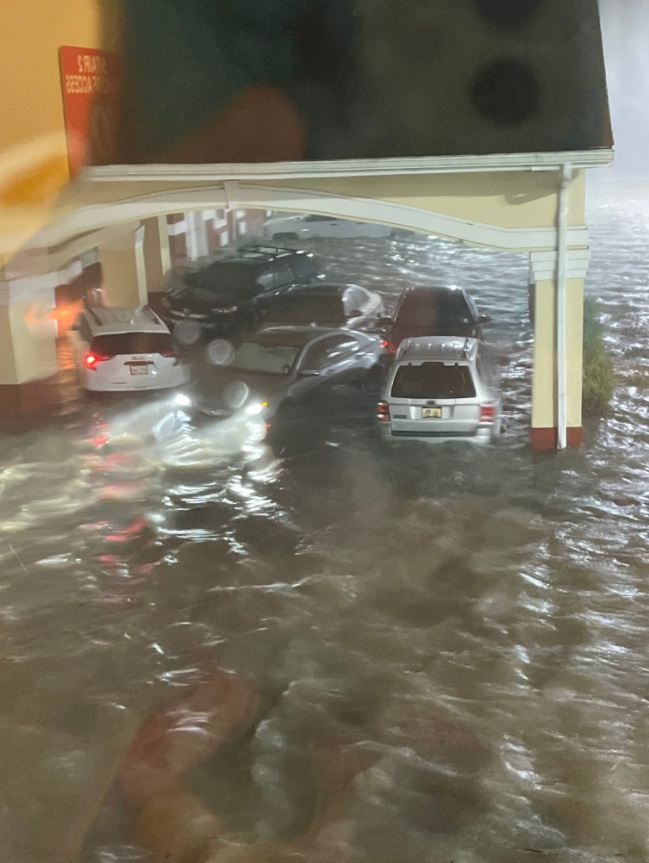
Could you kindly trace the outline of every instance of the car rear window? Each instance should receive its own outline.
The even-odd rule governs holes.
[[[398,314],[398,322],[430,328],[442,328],[448,326],[466,325],[473,322],[473,315],[463,295],[450,292],[430,295],[415,295],[405,298]]]
[[[90,352],[106,355],[156,353],[164,353],[173,351],[173,344],[171,335],[167,333],[133,332],[103,335],[94,338],[90,346]]]
[[[470,368],[466,365],[458,364],[448,365],[441,362],[425,362],[418,365],[401,365],[398,369],[392,386],[391,395],[396,398],[424,399],[469,398],[475,396],[475,387],[473,382]]]
[[[292,324],[308,324],[312,323],[338,325],[345,322],[345,317],[343,307],[339,297],[318,296],[310,297],[302,296],[298,297],[287,297],[274,304],[269,313],[268,319],[277,322]]]

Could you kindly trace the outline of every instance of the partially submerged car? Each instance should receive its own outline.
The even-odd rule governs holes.
[[[323,283],[311,287],[292,289],[267,305],[262,316],[263,326],[294,325],[314,325],[328,327],[338,327],[348,329],[362,329],[376,325],[384,314],[384,306],[381,296],[377,293],[357,285]]]
[[[270,421],[283,408],[294,407],[313,392],[344,382],[361,382],[369,375],[383,376],[385,367],[385,343],[379,336],[331,328],[286,326],[266,329],[249,336],[234,347],[226,365],[205,369],[195,388],[193,398],[197,411],[206,416],[227,418],[241,409]]]
[[[165,319],[178,335],[180,341],[188,342],[192,339],[182,337],[184,332],[194,332],[196,339],[203,335],[228,337],[247,327],[252,327],[257,316],[267,303],[295,286],[316,284],[324,278],[321,263],[317,257],[305,251],[260,246],[237,251],[223,252],[175,275],[163,301]]]
[[[406,289],[399,299],[392,318],[384,320],[382,324],[394,352],[403,339],[427,336],[455,336],[482,339],[483,335],[482,327],[491,321],[490,317],[480,313],[473,299],[467,291],[459,287],[429,286],[416,286]]]
[[[410,338],[402,342],[386,379],[377,409],[377,421],[381,432],[386,439],[395,440],[401,439],[440,440],[463,439],[482,444],[493,442],[501,432],[501,401],[496,367],[483,343],[473,338],[433,337]]]
[[[169,329],[152,309],[147,306],[135,308],[99,307],[87,309],[80,314],[69,332],[79,381],[89,391],[115,392],[133,390],[153,390],[177,387],[187,382],[189,375],[188,368],[178,355]]]
[[[412,232],[394,228],[386,224],[368,223],[319,214],[309,214],[302,216],[290,215],[276,216],[268,220],[264,227],[264,234],[276,242],[294,241],[316,238],[392,238],[411,235]]]

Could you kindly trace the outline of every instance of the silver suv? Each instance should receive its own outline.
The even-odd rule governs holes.
[[[411,438],[425,440],[465,439],[482,444],[491,443],[501,431],[501,405],[496,368],[483,343],[473,338],[447,337],[408,338],[402,342],[387,377],[377,409],[377,420],[384,437],[394,440]]]

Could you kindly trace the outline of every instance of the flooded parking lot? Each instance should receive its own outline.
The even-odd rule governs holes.
[[[280,455],[265,448],[254,422],[196,427],[173,398],[79,402],[73,386],[63,415],[23,431],[5,427],[0,458],[0,578],[3,654],[0,729],[2,858],[13,863],[69,862],[81,847],[85,863],[158,860],[153,842],[134,824],[115,776],[144,717],[165,704],[211,716],[226,691],[242,705],[234,743],[192,761],[177,783],[218,819],[223,831],[205,854],[177,860],[308,860],[503,863],[540,859],[602,863],[649,860],[649,682],[646,623],[649,610],[647,361],[649,212],[641,189],[600,183],[590,194],[593,260],[587,289],[601,301],[608,344],[615,357],[617,388],[610,418],[588,425],[584,449],[534,457],[527,448],[532,336],[527,313],[528,260],[436,240],[312,241],[333,276],[380,290],[388,302],[411,282],[450,282],[465,285],[494,322],[487,333],[503,359],[504,436],[496,448],[413,444],[387,448],[373,435],[373,394],[348,387],[325,399],[317,427]],[[215,699],[199,710],[192,700],[205,684]],[[235,682],[243,679],[255,694],[247,702]],[[228,687],[208,688],[228,668]]]

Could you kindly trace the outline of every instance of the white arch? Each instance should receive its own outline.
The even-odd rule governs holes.
[[[373,222],[462,241],[472,245],[511,252],[524,252],[552,250],[556,247],[556,229],[547,227],[531,228],[512,228],[460,218],[408,205],[364,197],[348,197],[324,192],[237,182],[225,181],[214,185],[152,192],[108,203],[82,205],[43,229],[30,242],[30,247],[43,249],[68,243],[80,235],[127,223],[132,223],[155,216],[206,209],[255,208],[324,214],[364,222]],[[568,246],[575,248],[588,247],[588,231],[584,225],[569,228]],[[86,245],[93,241],[88,235]]]

